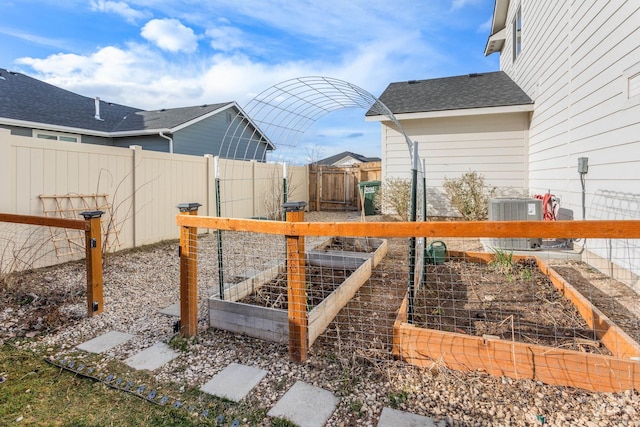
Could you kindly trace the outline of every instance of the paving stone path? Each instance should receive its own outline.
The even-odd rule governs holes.
[[[323,427],[337,407],[339,399],[331,392],[298,380],[268,412],[267,416],[284,418],[301,427]],[[267,371],[233,362],[200,387],[200,391],[239,403],[267,376]],[[157,343],[126,359],[124,363],[136,370],[148,370],[153,371],[181,355],[164,343]],[[412,427],[444,427],[445,423],[437,424],[431,418],[395,410],[390,408],[383,408],[377,427],[403,426]],[[119,345],[123,344],[135,336],[123,332],[111,331],[78,345],[77,349],[92,353],[104,353]]]

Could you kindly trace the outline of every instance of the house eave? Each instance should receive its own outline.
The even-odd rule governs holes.
[[[51,131],[77,134],[102,137],[112,137],[111,133],[102,131],[98,131],[52,124],[28,121],[6,118],[0,118],[0,124],[12,126],[30,128]]]
[[[485,49],[485,57],[496,52],[500,52],[504,44],[506,29],[506,22],[509,4],[510,0],[495,0],[493,16],[492,17],[491,34],[488,39]]]
[[[489,38],[486,46],[484,55],[487,56],[493,53],[500,52],[503,48],[506,36],[506,28],[503,28],[496,33],[492,34]]]
[[[47,131],[51,131],[84,135],[108,138],[136,136],[154,135],[161,132],[166,133],[172,133],[172,130],[167,128],[150,129],[131,131],[111,132],[99,131],[83,128],[79,128],[36,122],[26,121],[14,119],[2,118],[0,120],[0,124],[11,126],[39,129]]]
[[[234,102],[231,102],[221,107],[206,114],[197,117],[172,128],[172,132],[176,132],[192,125],[196,123],[209,118],[225,110],[238,105]]]
[[[400,121],[407,120],[453,117],[504,114],[523,113],[527,113],[534,110],[534,104],[521,104],[521,105],[489,107],[461,109],[453,110],[445,110],[425,112],[405,113],[398,114],[394,113],[395,118]],[[377,116],[366,116],[365,121],[373,122],[377,121],[380,122],[389,121],[386,116],[379,115]]]

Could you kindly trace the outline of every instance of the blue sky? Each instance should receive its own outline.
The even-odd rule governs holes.
[[[390,82],[432,78],[499,70],[498,55],[484,57],[483,53],[489,32],[494,0],[136,0],[129,1],[85,0],[4,0],[0,17],[0,67],[20,72],[86,96],[146,109],[155,109],[235,101],[244,107],[254,96],[278,82],[301,76],[328,76],[355,84],[378,97]],[[340,110],[329,115],[308,130],[297,149],[299,153],[320,152],[323,157],[347,150],[370,156],[380,156],[380,124],[364,122],[364,110]]]

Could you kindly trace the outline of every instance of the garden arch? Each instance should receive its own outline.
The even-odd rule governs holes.
[[[221,158],[230,158],[242,160],[260,158],[261,154],[257,150],[264,150],[268,142],[272,143],[278,153],[276,159],[280,162],[289,163],[294,157],[294,152],[305,132],[317,121],[328,114],[338,110],[352,108],[361,108],[387,117],[404,137],[411,155],[413,144],[392,112],[378,99],[367,91],[349,82],[329,77],[310,76],[291,79],[274,85],[254,97],[247,105],[244,111],[238,111],[235,117],[229,119],[230,123],[222,140],[219,154]],[[230,208],[222,216],[238,216]]]

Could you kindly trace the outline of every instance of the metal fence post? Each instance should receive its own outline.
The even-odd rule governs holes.
[[[102,246],[101,217],[104,211],[87,211],[79,214],[85,218],[85,238],[87,290],[87,295],[88,317],[104,312],[103,276],[102,261]]]
[[[180,333],[184,336],[188,337],[197,335],[198,314],[197,263],[197,227],[182,226],[180,232],[180,244],[179,248],[180,264]],[[197,215],[201,204],[197,203],[185,203],[177,205],[181,215]]]
[[[408,323],[413,324],[414,320],[415,281],[416,257],[416,237],[409,237],[409,263],[408,296],[408,305],[407,318]],[[409,222],[416,222],[417,216],[417,175],[419,167],[418,150],[418,143],[416,140],[413,144],[411,193],[410,214]]]
[[[286,235],[287,252],[286,256],[287,274],[288,316],[289,330],[289,356],[291,360],[299,362],[305,361],[307,357],[308,343],[307,335],[308,329],[306,289],[306,266],[304,242],[304,236],[292,236]],[[304,214],[305,202],[289,202],[283,204],[287,222],[304,222]]]

